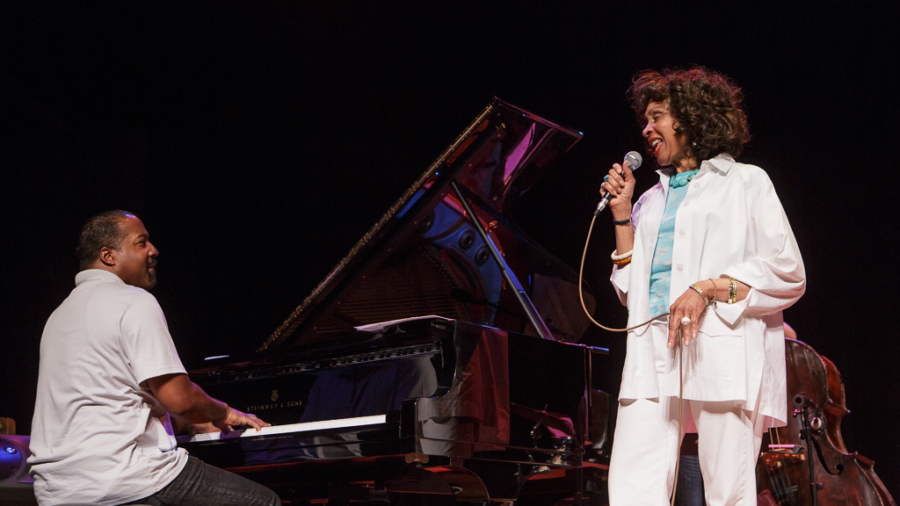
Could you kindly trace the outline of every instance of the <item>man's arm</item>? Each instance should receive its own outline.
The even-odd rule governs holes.
[[[210,397],[197,385],[190,381],[186,374],[169,374],[147,379],[146,384],[165,409],[177,419],[187,421],[193,424],[212,423],[221,430],[228,431],[237,426],[247,425],[259,429],[264,426],[271,425],[251,414],[247,414],[231,408],[225,403]]]

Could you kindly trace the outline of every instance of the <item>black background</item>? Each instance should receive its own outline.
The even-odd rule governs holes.
[[[636,70],[700,63],[733,77],[745,90],[753,138],[740,161],[763,166],[773,179],[803,253],[808,277],[808,294],[784,314],[803,340],[834,361],[844,378],[850,415],[844,419],[843,434],[848,448],[876,460],[876,470],[895,496],[900,496],[900,439],[894,434],[898,399],[897,334],[892,315],[898,308],[897,241],[897,36],[891,2],[640,2],[429,2],[233,1],[211,2],[87,2],[6,4],[0,17],[0,155],[2,192],[0,415],[16,418],[20,433],[29,433],[37,372],[39,339],[45,319],[70,291],[77,268],[73,252],[78,229],[87,216],[120,207],[141,216],[160,252],[159,285],[155,290],[187,368],[196,367],[205,355],[246,353],[258,346],[494,95],[585,134],[584,139],[516,206],[515,219],[531,236],[572,267],[576,267],[602,174],[628,150],[643,145],[623,93]],[[611,324],[624,324],[625,314],[607,286],[612,229],[601,219],[585,276],[601,292],[598,319]],[[613,349],[603,371],[609,392],[616,392],[624,353],[622,336],[591,330],[584,341]],[[637,173],[641,192],[656,181],[650,169]]]

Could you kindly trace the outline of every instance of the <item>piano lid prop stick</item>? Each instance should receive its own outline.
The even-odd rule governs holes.
[[[515,274],[511,271],[495,245],[488,235],[477,216],[473,211],[455,180],[450,184],[473,225],[490,251],[504,278],[513,289],[513,292],[535,330],[542,339],[558,341],[548,327],[528,296]]]

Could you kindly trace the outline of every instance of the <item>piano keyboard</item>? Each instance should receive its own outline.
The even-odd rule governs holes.
[[[182,436],[176,437],[179,443],[211,441],[238,438],[244,438],[316,431],[331,429],[337,429],[380,424],[386,423],[387,415],[371,415],[369,416],[289,424],[264,427],[260,429],[251,428],[244,430],[237,430],[227,433],[217,432],[197,434],[190,436]]]

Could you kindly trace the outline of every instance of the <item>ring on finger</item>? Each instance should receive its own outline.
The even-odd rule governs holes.
[[[691,318],[688,316],[684,316],[681,320],[681,324],[682,326],[686,326],[691,324]]]

